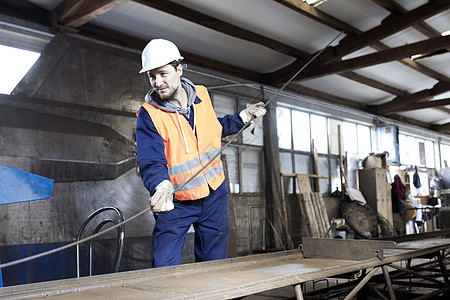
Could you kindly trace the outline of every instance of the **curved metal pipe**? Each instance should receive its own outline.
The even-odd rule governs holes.
[[[114,227],[123,222],[124,218],[122,213],[120,209],[114,206],[107,206],[98,209],[89,215],[87,219],[83,223],[80,228],[77,235],[77,242],[79,241],[83,232],[85,228],[92,219],[99,214],[105,211],[111,210],[117,213],[119,221],[111,219],[107,219],[101,222],[94,230],[92,235],[96,235],[104,225],[108,223],[114,223]],[[120,266],[120,262],[123,250],[124,229],[124,225],[116,227],[118,234],[118,238],[116,255],[114,268],[114,272],[117,272]],[[90,239],[89,251],[89,271],[90,277],[92,274],[92,257],[93,239],[94,238]],[[79,242],[76,246],[77,260],[77,278],[81,277],[80,276],[80,265]]]

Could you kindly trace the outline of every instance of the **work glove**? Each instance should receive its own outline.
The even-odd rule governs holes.
[[[150,199],[150,206],[153,212],[167,212],[174,209],[173,198],[173,193],[174,191],[172,183],[168,180],[164,180],[157,186],[154,195]]]
[[[263,116],[266,114],[266,110],[264,106],[265,106],[263,102],[259,102],[243,110],[239,114],[244,123],[247,124],[249,121],[251,125],[252,124],[261,121]]]

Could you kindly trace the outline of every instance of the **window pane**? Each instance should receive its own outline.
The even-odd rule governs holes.
[[[311,132],[312,138],[314,141],[314,146],[320,154],[321,153],[328,153],[328,142],[327,122],[325,117],[315,115],[311,115]]]
[[[420,164],[419,145],[418,141],[416,138],[408,136],[407,139],[407,148],[409,159],[410,159],[409,164],[415,165],[419,165]]]
[[[310,155],[306,155],[296,154],[294,155],[295,165],[295,173],[298,174],[309,174],[311,173],[310,168]]]
[[[26,74],[40,56],[40,53],[29,51],[7,46],[0,45],[0,93],[9,95]]]
[[[280,152],[280,163],[281,173],[293,173],[293,169],[292,162],[291,154],[289,153]],[[284,187],[285,193],[293,193],[293,181],[292,177],[286,177],[288,178],[284,178]]]
[[[222,117],[226,115],[233,115],[237,110],[237,104],[236,97],[225,95],[218,93],[212,93],[212,98],[214,110],[215,112],[217,117]],[[225,143],[229,141],[234,138],[234,135],[230,135],[221,139]],[[241,137],[237,137],[234,141],[239,141]]]
[[[242,173],[243,180],[242,185],[242,192],[246,193],[250,193],[261,192],[262,190],[261,185],[262,187],[262,151],[249,148],[245,148],[242,153],[242,162],[243,166]]]
[[[350,153],[358,153],[357,145],[357,141],[356,124],[347,122],[343,122],[343,137],[344,151],[346,151]]]
[[[425,147],[425,145],[424,140],[421,140],[417,139],[418,144],[419,148],[419,163],[417,163],[421,166],[425,166],[426,164]]]
[[[227,167],[227,173],[229,180],[229,189],[230,193],[239,193],[239,177],[238,154],[238,150],[236,147],[230,146],[226,148],[225,148],[221,156],[222,160],[226,161]]]
[[[278,144],[280,148],[291,149],[291,121],[290,110],[285,108],[282,108],[278,107],[277,110],[277,124],[278,140]]]
[[[263,141],[264,137],[263,126],[264,119],[263,118],[260,122],[249,125],[249,127],[242,132],[243,143],[248,144],[260,146],[263,146]],[[253,105],[254,104],[248,103],[246,105],[247,108]]]
[[[340,126],[341,130],[341,140],[342,138],[342,121],[340,121],[333,119],[329,119],[330,126],[330,154],[333,154],[338,155],[339,153],[339,142],[338,137],[339,135],[338,130],[338,126]]]
[[[319,157],[318,159],[319,175],[322,176],[327,176],[328,178],[328,171],[329,167],[328,162],[328,158],[326,157]],[[327,178],[322,178],[320,179],[319,180],[320,188],[320,192],[322,193],[326,193],[330,192],[329,179]]]
[[[331,192],[333,192],[337,190],[341,190],[341,186],[340,169],[337,159],[330,159],[331,177]]]
[[[441,144],[440,146],[441,152],[442,167],[446,167],[450,166],[450,145]]]
[[[372,152],[371,133],[370,127],[362,125],[357,125],[358,143],[358,153],[360,158],[362,158],[366,156],[370,153]]]
[[[434,154],[434,143],[431,141],[425,141],[425,147],[426,163],[426,167],[430,168],[434,168],[435,167]]]
[[[293,138],[294,150],[305,151],[310,151],[310,137],[309,118],[309,114],[293,110],[292,113],[292,118]]]
[[[222,117],[228,114],[232,114],[231,115],[235,114],[237,110],[236,105],[236,97],[220,94],[214,94],[216,93],[212,94],[212,98],[214,109],[215,112],[217,117]]]
[[[401,134],[399,134],[399,142],[400,160],[401,164],[409,164],[409,157],[407,149],[408,149],[407,141],[407,137],[405,135]]]

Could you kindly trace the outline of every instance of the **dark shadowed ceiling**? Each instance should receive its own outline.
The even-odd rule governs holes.
[[[171,1],[151,0],[97,0],[34,0],[24,1],[0,0],[1,27],[10,26],[19,19],[49,27],[56,31],[63,30],[109,42],[140,51],[151,38],[166,38],[175,42],[188,62],[259,83],[279,87],[288,81],[303,66],[308,63],[307,67],[287,86],[289,90],[324,100],[361,109],[371,113],[411,122],[441,132],[450,133],[450,10],[450,0],[327,0],[314,7],[300,0],[175,0]]]

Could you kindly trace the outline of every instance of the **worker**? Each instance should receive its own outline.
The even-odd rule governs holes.
[[[194,253],[196,261],[205,261],[226,258],[229,228],[228,193],[222,163],[219,156],[211,160],[221,149],[221,138],[236,133],[246,124],[260,121],[266,112],[264,103],[260,102],[232,115],[227,115],[222,118],[216,117],[207,89],[203,86],[195,85],[182,75],[184,67],[181,63],[182,57],[177,47],[173,42],[162,39],[152,39],[142,51],[142,68],[140,73],[147,73],[152,88],[145,97],[145,101],[137,113],[136,134],[138,164],[143,183],[150,193],[149,203],[155,219],[155,225],[152,238],[153,244],[153,267],[159,267],[180,264],[186,235],[192,224],[195,231]],[[202,167],[206,167],[195,178],[191,179]]]

